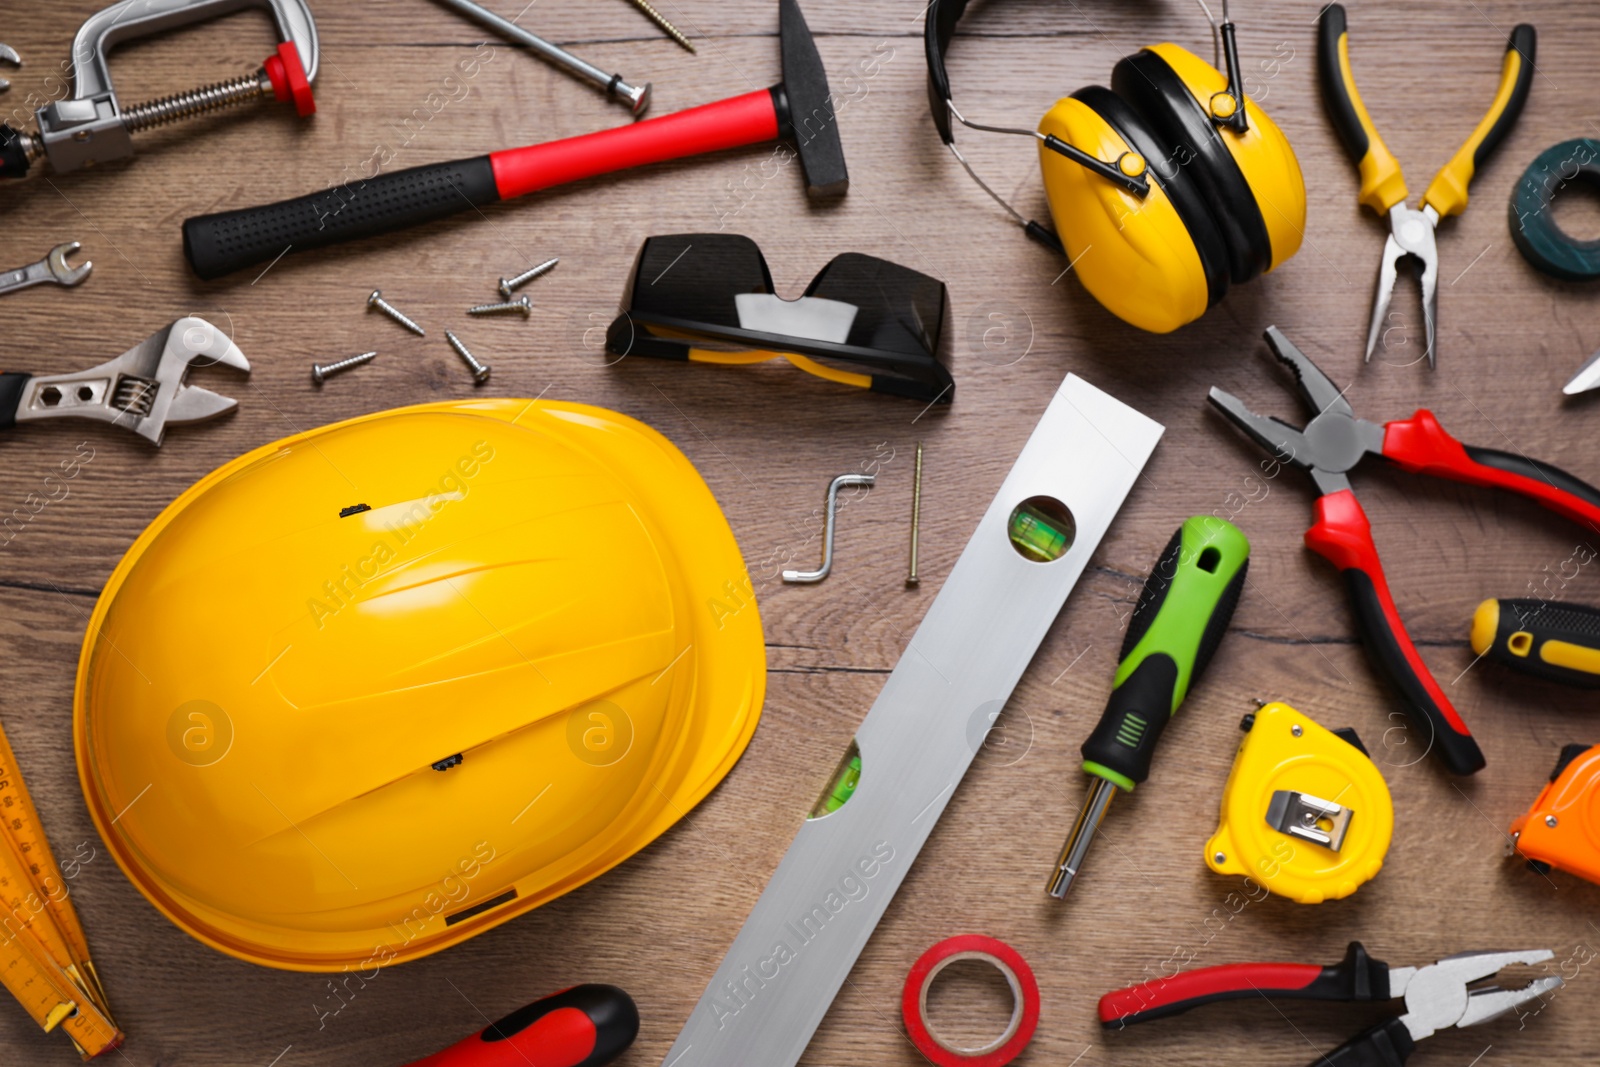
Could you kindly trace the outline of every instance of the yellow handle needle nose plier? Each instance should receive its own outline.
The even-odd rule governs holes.
[[[1382,334],[1401,258],[1411,254],[1422,263],[1421,285],[1427,356],[1430,367],[1436,366],[1436,342],[1438,262],[1434,231],[1440,218],[1462,213],[1468,202],[1468,188],[1476,172],[1503,139],[1523,110],[1534,72],[1536,34],[1532,25],[1520,24],[1512,30],[1505,53],[1499,87],[1487,115],[1427,187],[1420,212],[1407,206],[1407,190],[1400,164],[1381,139],[1355,85],[1349,55],[1346,16],[1344,6],[1333,2],[1324,8],[1319,19],[1318,54],[1319,78],[1326,108],[1344,146],[1357,163],[1361,179],[1359,202],[1390,219],[1390,231],[1383,254],[1365,354],[1369,362]]]

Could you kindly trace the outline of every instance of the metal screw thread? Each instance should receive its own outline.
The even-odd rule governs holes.
[[[420,336],[426,336],[425,330],[419,325],[403,313],[381,298],[381,291],[375,290],[368,299],[368,306],[376,308],[399,324]]]
[[[918,563],[923,462],[923,444],[919,441],[915,455],[910,550],[910,566],[906,586],[911,587],[919,586]]]
[[[680,31],[666,18],[656,10],[648,0],[633,0],[634,4],[661,29],[676,42],[691,53],[695,53],[696,49],[686,36]]]
[[[362,354],[344,359],[328,365],[313,364],[312,375],[314,381],[320,384],[325,378],[371,361],[375,358],[377,353],[373,350]]]
[[[263,70],[256,73],[145,103],[126,110],[123,114],[123,123],[131,134],[201,115],[226,109],[270,95],[273,89]]]
[[[510,301],[514,291],[554,269],[559,262],[559,258],[552,258],[511,279],[502,278],[498,286],[504,300]]]
[[[502,303],[491,303],[479,305],[468,309],[468,315],[484,315],[516,312],[522,314],[526,319],[531,313],[532,307],[530,298],[525,295],[519,299]]]
[[[481,384],[489,379],[490,373],[490,368],[475,357],[452,331],[446,330],[445,337],[450,345],[473,373],[476,383]]]

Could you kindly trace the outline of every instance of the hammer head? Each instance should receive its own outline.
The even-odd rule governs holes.
[[[779,87],[780,115],[787,137],[795,145],[807,182],[808,193],[813,196],[839,196],[848,190],[848,175],[838,128],[838,122],[824,68],[811,33],[796,0],[780,0],[780,22],[779,31],[783,81]]]

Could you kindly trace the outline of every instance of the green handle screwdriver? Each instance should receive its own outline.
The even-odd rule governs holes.
[[[1183,523],[1164,550],[1142,590],[1122,646],[1113,691],[1099,722],[1082,747],[1083,767],[1092,784],[1048,884],[1050,896],[1063,900],[1077,875],[1095,833],[1117,790],[1131,791],[1148,777],[1153,753],[1162,732],[1210,660],[1228,626],[1241,593],[1248,565],[1249,542],[1234,525],[1213,516],[1194,516]]]

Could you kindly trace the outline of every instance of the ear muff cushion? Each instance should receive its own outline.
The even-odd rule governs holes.
[[[1196,93],[1161,56],[1147,49],[1120,60],[1112,72],[1112,89],[1135,108],[1141,117],[1178,155],[1169,164],[1190,174],[1205,197],[1214,220],[1226,244],[1230,279],[1235,284],[1243,284],[1267,270],[1272,262],[1272,243],[1254,194],[1223,138],[1228,135],[1216,129]]]
[[[1091,108],[1104,119],[1131,148],[1146,159],[1148,179],[1158,184],[1169,198],[1195,246],[1206,279],[1209,307],[1221,300],[1227,289],[1229,276],[1227,244],[1218,229],[1204,195],[1187,169],[1171,163],[1172,149],[1147,125],[1127,102],[1104,86],[1086,86],[1070,95]]]

